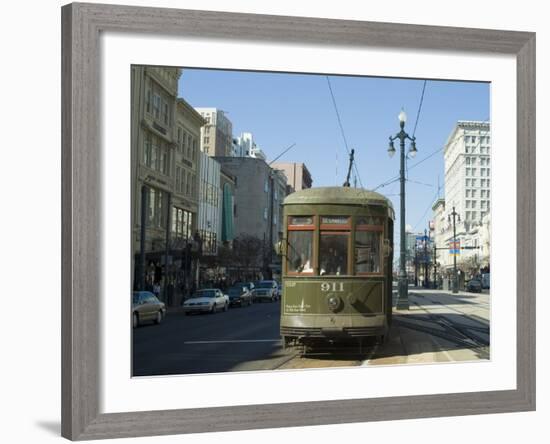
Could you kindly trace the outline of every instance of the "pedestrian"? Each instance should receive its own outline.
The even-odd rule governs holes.
[[[160,286],[159,282],[155,282],[153,286],[153,292],[157,298],[160,296]]]

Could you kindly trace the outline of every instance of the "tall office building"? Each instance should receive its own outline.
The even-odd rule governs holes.
[[[444,204],[434,205],[434,211],[439,222],[436,235],[445,246],[454,238],[452,218],[450,215],[454,209],[457,213],[456,222],[456,237],[462,247],[472,247],[468,249],[462,249],[458,260],[461,264],[472,263],[478,263],[480,268],[488,265],[489,259],[487,234],[490,223],[491,195],[491,142],[490,123],[485,121],[458,121],[447,141],[444,152],[445,168],[445,197]],[[452,268],[454,258],[450,255],[445,255],[447,269]]]
[[[205,119],[206,123],[201,129],[201,140],[200,147],[203,152],[210,156],[231,156],[233,151],[232,123],[226,116],[224,111],[214,108],[196,108],[196,111]]]
[[[272,168],[283,172],[287,179],[287,188],[288,186],[287,194],[304,189],[312,187],[312,176],[304,163],[278,162],[271,163]]]
[[[482,221],[490,210],[491,185],[490,126],[489,122],[475,121],[459,121],[450,135],[446,144],[444,153],[445,163],[445,198],[447,211],[452,211],[453,205],[464,221],[474,225]]]

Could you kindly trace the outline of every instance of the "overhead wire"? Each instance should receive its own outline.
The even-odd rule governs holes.
[[[340,115],[337,105],[335,97],[330,80],[329,76],[325,76],[326,78],[333,105],[337,118],[338,123],[340,130],[348,156],[351,156],[351,152],[348,145],[347,139],[345,135],[344,129]],[[358,170],[357,166],[355,162],[353,162],[353,166],[358,180],[360,185],[361,189],[364,189],[362,183],[361,177]]]

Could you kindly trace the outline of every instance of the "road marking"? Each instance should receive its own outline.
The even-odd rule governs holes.
[[[282,340],[278,339],[258,339],[254,340],[223,340],[201,341],[185,341],[184,344],[212,344],[233,343],[249,343],[272,342],[279,342]]]

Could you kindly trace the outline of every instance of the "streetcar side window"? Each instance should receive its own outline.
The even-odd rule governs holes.
[[[356,231],[355,236],[355,274],[366,273],[381,273],[381,237],[382,233],[379,231]]]
[[[320,266],[319,271],[320,275],[348,275],[348,253],[349,233],[339,232],[321,232],[320,236],[319,251],[319,262]]]
[[[313,273],[313,231],[288,231],[288,246],[287,250],[288,264],[288,272],[295,273]]]

